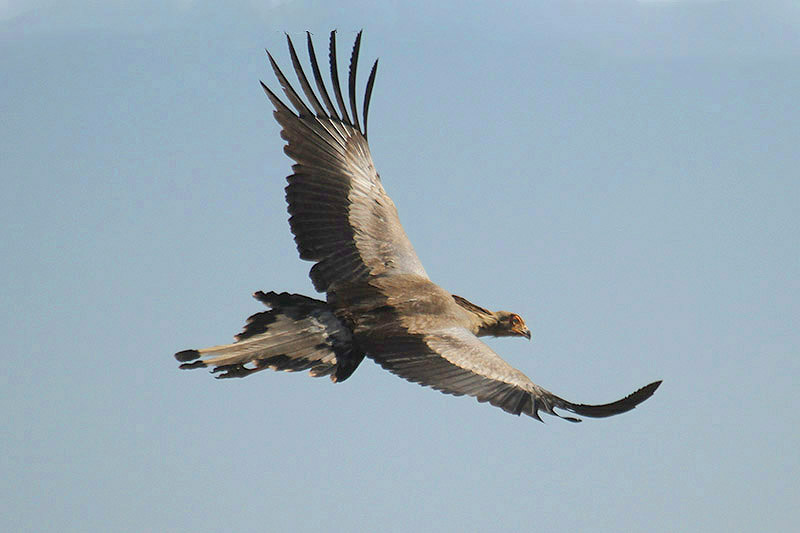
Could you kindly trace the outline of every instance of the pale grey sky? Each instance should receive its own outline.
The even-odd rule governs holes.
[[[479,530],[618,531],[787,531],[799,521],[797,376],[800,371],[800,150],[800,8],[791,0],[706,2],[564,1],[463,2],[252,2],[70,2],[0,2],[0,185],[2,338],[4,342],[2,471],[0,527],[3,531],[475,531]],[[381,57],[370,115],[372,156],[431,279],[483,306],[518,311],[533,329],[533,341],[497,340],[490,346],[539,384],[571,400],[589,403],[613,400],[657,378],[665,381],[654,397],[627,415],[574,425],[549,417],[544,424],[404,382],[367,361],[341,386],[295,374],[259,374],[244,380],[215,381],[201,371],[180,372],[171,354],[180,349],[228,342],[259,305],[249,295],[259,289],[315,294],[288,230],[282,190],[291,167],[258,80],[276,87],[263,48],[289,67],[283,31],[300,38],[310,29],[321,43],[337,27],[342,52],[363,27],[362,65]]]

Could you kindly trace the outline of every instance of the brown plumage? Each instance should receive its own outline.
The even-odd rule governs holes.
[[[523,413],[540,420],[539,411],[574,421],[579,420],[556,413],[556,408],[591,417],[605,417],[628,411],[651,396],[661,382],[654,382],[615,402],[602,405],[573,404],[536,385],[521,372],[508,364],[477,337],[484,336],[520,336],[530,339],[530,332],[520,315],[504,311],[493,312],[452,294],[430,281],[400,223],[395,206],[383,188],[371,158],[366,135],[369,102],[375,79],[377,60],[368,76],[363,107],[363,129],[357,112],[356,75],[361,33],[355,39],[348,76],[349,110],[339,83],[334,31],[330,36],[329,53],[333,100],[325,85],[309,33],[307,44],[316,93],[305,74],[291,39],[287,36],[291,60],[306,101],[295,91],[268,51],[269,61],[293,111],[262,82],[286,141],[285,152],[295,161],[286,191],[290,224],[301,258],[315,263],[309,272],[315,288],[327,294],[326,302],[295,294],[257,292],[254,296],[271,309],[251,316],[234,343],[200,350],[186,350],[175,354],[183,369],[209,367],[221,378],[242,377],[266,368],[289,371],[308,370],[312,376],[329,375],[336,383],[348,379],[366,355],[390,371],[406,379],[454,395],[468,395],[518,415]]]

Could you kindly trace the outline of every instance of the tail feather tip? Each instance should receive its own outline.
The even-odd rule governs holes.
[[[204,361],[200,360],[189,363],[184,363],[179,366],[180,369],[186,369],[205,368],[207,365]]]
[[[185,350],[178,352],[174,355],[177,361],[181,362],[185,362],[192,361],[200,357],[199,351],[194,349]]]

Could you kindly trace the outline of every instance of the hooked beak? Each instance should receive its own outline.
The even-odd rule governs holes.
[[[520,335],[525,337],[529,340],[531,340],[531,333],[529,329],[530,328],[525,327],[522,331],[519,332]]]

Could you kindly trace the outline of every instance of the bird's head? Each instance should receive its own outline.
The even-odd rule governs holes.
[[[489,334],[499,337],[504,336],[521,336],[531,340],[531,333],[521,316],[515,313],[504,311],[499,311],[494,314],[497,320],[496,325],[490,330]]]

